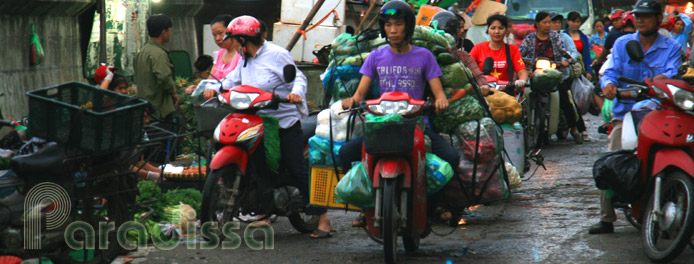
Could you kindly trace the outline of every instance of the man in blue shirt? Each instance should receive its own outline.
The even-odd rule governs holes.
[[[682,64],[681,57],[682,53],[679,44],[674,40],[657,33],[658,26],[662,20],[662,6],[655,0],[640,0],[635,6],[633,12],[636,18],[636,28],[639,33],[633,33],[622,36],[615,42],[612,54],[613,58],[613,66],[606,70],[600,81],[605,97],[614,100],[612,125],[613,129],[608,138],[608,151],[613,151],[621,149],[622,120],[624,116],[632,107],[635,102],[623,99],[616,99],[617,87],[626,87],[626,84],[618,81],[618,77],[622,76],[641,81],[645,78],[662,79],[671,78],[677,74],[678,66]],[[601,217],[600,222],[590,228],[589,234],[613,233],[613,223],[616,217],[611,201],[603,192],[601,196]],[[644,51],[644,62],[648,63],[653,69],[653,74],[644,63],[633,62],[628,56],[626,49],[626,43],[634,39],[640,43]]]

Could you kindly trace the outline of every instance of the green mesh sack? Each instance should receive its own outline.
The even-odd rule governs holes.
[[[33,66],[40,64],[44,59],[45,54],[41,44],[40,41],[39,37],[35,32],[35,28],[34,24],[31,24],[31,36],[30,49],[31,53],[30,64]]]
[[[270,116],[261,115],[260,117],[263,119],[264,129],[263,137],[264,145],[265,149],[266,163],[270,171],[276,173],[278,172],[281,155],[280,147],[279,132],[279,123],[277,118]]]

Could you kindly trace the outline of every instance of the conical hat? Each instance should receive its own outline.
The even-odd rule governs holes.
[[[507,6],[503,4],[494,1],[486,0],[482,0],[475,12],[472,18],[472,24],[477,25],[485,25],[488,17],[495,14],[503,14],[507,11]]]

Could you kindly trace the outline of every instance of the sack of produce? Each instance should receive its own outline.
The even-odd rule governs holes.
[[[353,165],[351,169],[342,177],[335,188],[336,203],[347,203],[362,208],[369,208],[374,207],[375,197],[372,183],[361,162],[357,164]]]
[[[522,109],[520,103],[512,96],[504,92],[499,91],[493,88],[489,89],[494,93],[485,97],[488,102],[492,113],[492,117],[496,122],[503,123],[512,123],[517,122],[521,119],[522,115]]]
[[[427,195],[433,194],[437,192],[443,188],[453,176],[454,172],[450,164],[437,156],[428,152],[426,155],[426,170],[425,168],[427,179],[426,177],[427,186],[426,184]]]
[[[309,145],[309,151],[308,155],[309,159],[309,163],[313,165],[318,165],[333,166],[333,161],[332,156],[330,150],[330,140],[322,138],[317,135],[313,135],[308,141]],[[339,150],[346,142],[333,142],[332,154],[334,154],[336,163],[339,165]]]
[[[484,116],[484,110],[475,97],[471,96],[466,96],[453,103],[449,104],[448,109],[434,116],[431,116],[429,120],[433,122],[431,123],[436,130],[441,133],[453,133],[459,126],[461,124],[467,121],[474,120],[478,120]]]

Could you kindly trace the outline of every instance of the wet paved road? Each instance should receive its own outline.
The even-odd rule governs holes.
[[[448,259],[455,263],[649,263],[641,248],[640,232],[629,224],[619,211],[614,234],[602,235],[588,235],[587,228],[599,219],[599,192],[594,186],[591,170],[593,162],[605,150],[606,136],[597,134],[596,127],[602,123],[602,118],[586,116],[592,141],[580,145],[574,145],[571,140],[555,142],[543,151],[546,158],[547,171],[538,170],[537,174],[512,194],[509,200],[477,207],[472,211],[474,216],[449,236],[443,237],[432,235],[422,240],[420,250],[414,254],[406,254],[401,246],[397,260],[402,263],[445,263]],[[275,248],[271,250],[253,250],[243,244],[237,249],[190,250],[180,247],[175,250],[157,250],[152,248],[131,253],[135,263],[351,263],[383,263],[382,246],[370,240],[362,229],[353,228],[349,225],[357,213],[331,210],[330,214],[335,232],[333,238],[321,240],[310,240],[306,234],[301,234],[293,230],[286,219],[280,219],[273,226],[275,230]],[[694,263],[694,250],[687,247],[673,263]],[[446,233],[452,229],[445,226],[438,226],[433,229],[439,233]]]

